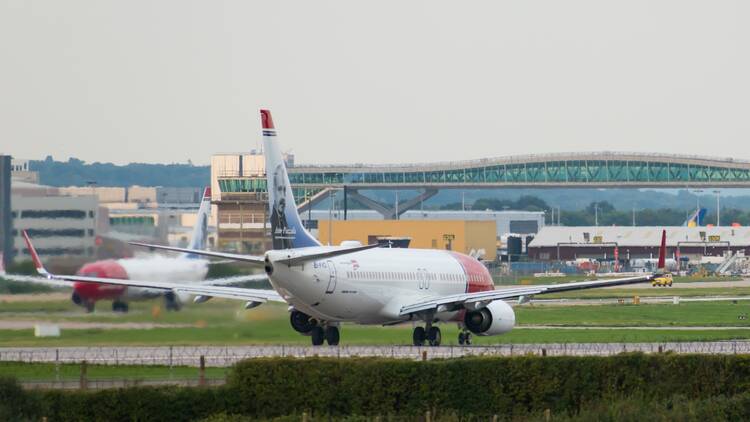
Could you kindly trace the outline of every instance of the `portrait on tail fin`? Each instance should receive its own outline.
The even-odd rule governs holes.
[[[274,249],[289,249],[294,247],[295,230],[288,225],[286,215],[286,200],[287,192],[285,168],[283,164],[278,164],[273,173],[274,188],[272,202],[271,226],[273,246]]]

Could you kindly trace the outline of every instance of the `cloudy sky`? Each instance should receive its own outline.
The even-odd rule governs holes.
[[[258,107],[271,107],[284,150],[292,150],[300,163],[380,163],[439,161],[532,153],[611,150],[678,153],[750,159],[750,1],[631,0],[627,1],[578,0],[494,1],[346,1],[30,0],[0,0],[0,151],[22,158],[77,157],[87,161],[207,163],[212,153],[251,150],[260,142]]]

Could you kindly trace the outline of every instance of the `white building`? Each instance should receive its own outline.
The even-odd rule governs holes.
[[[91,196],[74,197],[62,196],[44,196],[12,195],[11,204],[11,214],[13,221],[13,243],[15,258],[29,259],[30,257],[22,236],[22,231],[26,230],[34,242],[35,247],[42,256],[93,256],[95,252],[96,224],[98,203],[95,197]]]

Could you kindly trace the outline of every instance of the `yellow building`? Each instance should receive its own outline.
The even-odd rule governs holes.
[[[448,249],[468,254],[472,250],[484,250],[483,260],[492,260],[496,258],[496,221],[436,220],[319,220],[318,231],[318,238],[324,244],[339,245],[342,241],[355,240],[365,244],[377,243],[378,237],[411,237],[410,248],[435,249]]]

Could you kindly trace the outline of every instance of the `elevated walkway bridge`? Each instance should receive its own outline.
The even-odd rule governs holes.
[[[325,192],[344,190],[345,196],[353,195],[361,204],[368,201],[358,191],[375,189],[394,190],[422,190],[423,194],[409,204],[413,206],[435,194],[440,189],[517,188],[695,188],[703,187],[722,188],[750,188],[750,162],[731,158],[712,158],[683,155],[606,152],[600,152],[524,155],[463,161],[415,164],[373,165],[366,164],[297,166],[289,169],[289,175],[298,203],[302,209],[326,198]],[[219,175],[219,185],[223,192],[247,192],[266,188],[265,179],[235,175]],[[390,211],[392,219],[409,208],[405,206]],[[377,209],[375,203],[364,204]]]

